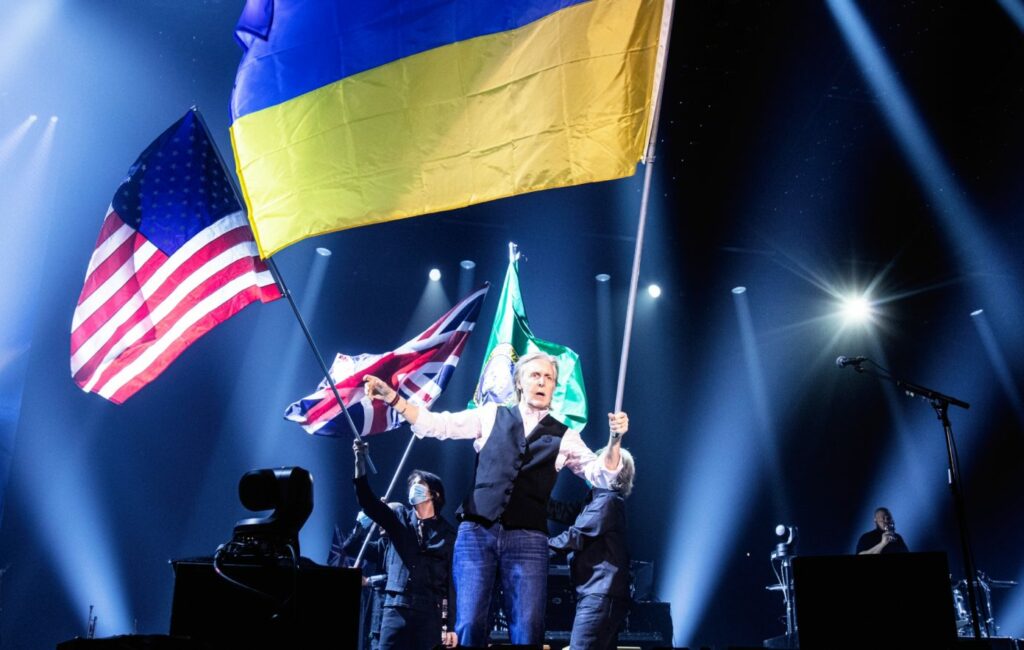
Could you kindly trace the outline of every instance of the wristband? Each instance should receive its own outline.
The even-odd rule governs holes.
[[[396,390],[394,398],[387,403],[389,407],[395,407],[399,401],[400,397],[399,393]]]

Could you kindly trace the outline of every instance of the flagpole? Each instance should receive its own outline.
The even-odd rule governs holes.
[[[287,300],[309,344],[334,395],[344,417],[355,439],[362,441],[362,439],[332,378],[329,369],[310,332],[302,315],[275,262],[272,258],[267,258],[265,261],[281,292]],[[240,205],[245,205],[244,199],[235,183],[234,177],[228,173],[224,160],[201,113],[196,106],[192,106],[190,110],[194,111],[208,138],[228,179],[236,199]],[[367,454],[367,466],[371,473],[376,474],[377,470]]]
[[[386,492],[383,498],[386,503],[389,500],[411,451],[416,438],[414,433],[410,439],[397,467]],[[376,522],[370,529],[352,566],[359,569],[371,538],[377,527]]]
[[[330,374],[329,369],[313,338],[311,333],[306,324],[273,258],[266,258],[266,263],[277,281],[283,294],[287,299],[302,330],[341,409],[343,415],[356,440],[363,441]],[[367,453],[368,469],[376,475],[377,471]]]
[[[674,8],[674,0],[665,0],[662,17],[662,22],[652,99],[652,114],[649,126],[649,136],[643,158],[645,172],[628,298],[625,324],[614,407],[614,412],[620,412],[622,407],[626,374],[634,319],[645,228],[649,203],[650,189],[655,157],[654,153],[656,144],[658,124],[661,108],[670,34]]]

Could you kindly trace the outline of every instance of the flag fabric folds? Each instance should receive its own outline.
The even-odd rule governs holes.
[[[333,531],[332,540],[327,559],[326,566],[337,567],[341,567],[346,566],[346,555],[344,551],[344,543],[345,539],[337,525],[335,525]]]
[[[104,220],[88,268],[71,327],[71,373],[77,385],[119,404],[153,380],[196,339],[254,301],[270,302],[282,295],[259,255],[248,221],[230,186],[226,171],[197,111],[193,109],[158,137],[139,157],[116,192]]]
[[[363,389],[363,376],[373,374],[393,386],[407,402],[428,408],[443,391],[456,367],[477,319],[489,285],[485,285],[464,298],[425,331],[395,350],[381,354],[337,355],[330,370],[330,375],[360,435],[365,436],[397,428],[405,421],[397,412],[380,401],[368,398]],[[285,413],[285,417],[300,424],[308,433],[326,435],[349,434],[350,430],[333,393],[325,378],[314,393],[290,405]]]
[[[574,430],[582,431],[587,421],[587,402],[582,369],[577,353],[565,346],[537,338],[530,329],[519,284],[517,259],[512,259],[509,264],[478,382],[470,408],[492,402],[507,405],[517,404],[513,375],[515,362],[524,355],[535,352],[543,352],[558,359],[558,378],[551,404],[552,415]]]
[[[244,49],[232,97],[232,139],[238,173],[261,254],[265,257],[303,238],[353,227],[441,211],[522,193],[630,176],[643,154],[652,108],[655,63],[664,0],[362,0],[249,0],[235,34]]]

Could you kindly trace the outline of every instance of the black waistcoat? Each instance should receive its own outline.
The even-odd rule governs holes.
[[[504,527],[512,529],[530,529],[546,532],[546,506],[557,477],[555,463],[564,433],[568,428],[548,414],[541,420],[528,437],[524,437],[524,425],[518,407],[498,407],[495,423],[489,438],[477,457],[474,473],[474,487],[459,511],[464,518],[490,525],[499,520]]]

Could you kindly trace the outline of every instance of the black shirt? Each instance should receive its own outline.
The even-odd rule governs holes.
[[[881,542],[883,533],[881,529],[877,528],[864,534],[859,538],[855,552],[858,554],[875,546]],[[899,534],[895,534],[895,540],[891,542],[881,550],[881,554],[900,553],[910,552],[903,539]]]
[[[626,524],[624,499],[619,492],[607,489],[593,488],[575,523],[560,535],[549,540],[549,546],[556,551],[570,551],[570,573],[573,584],[580,595],[599,594],[623,598],[629,598],[629,578],[630,561],[626,544]]]
[[[357,499],[364,512],[386,531],[390,541],[385,547],[383,562],[387,575],[385,607],[390,603],[414,609],[441,612],[441,601],[447,598],[449,623],[454,622],[455,604],[451,576],[451,561],[456,532],[452,525],[440,516],[420,521],[413,507],[405,507],[395,513],[371,491],[367,478],[354,479]]]

